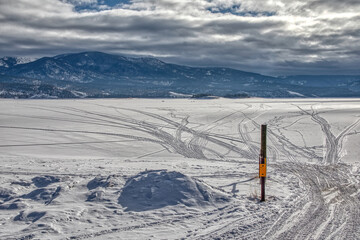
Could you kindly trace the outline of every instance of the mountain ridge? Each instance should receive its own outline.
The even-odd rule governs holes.
[[[153,57],[142,57],[138,58],[115,55],[99,52],[83,52],[63,54],[52,57],[45,57],[29,62],[0,67],[0,91],[7,93],[5,97],[9,97],[9,86],[21,93],[21,87],[15,85],[28,84],[27,89],[40,85],[53,86],[57,91],[53,97],[49,91],[48,93],[51,98],[69,96],[68,92],[76,92],[73,97],[175,97],[169,92],[174,92],[186,95],[248,96],[263,97],[353,97],[360,96],[360,76],[350,76],[300,75],[281,77],[274,77],[223,67],[195,67],[179,65],[165,62]],[[59,95],[61,89],[68,93]],[[19,92],[15,97],[22,96]],[[30,96],[29,92],[23,96]],[[0,98],[5,96],[0,94]]]

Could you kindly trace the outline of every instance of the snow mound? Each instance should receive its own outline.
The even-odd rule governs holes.
[[[56,187],[58,188],[39,188],[27,194],[22,196],[24,198],[42,202],[47,205],[51,203],[55,198],[59,196],[61,189],[61,187]]]
[[[123,181],[121,181],[117,178],[111,175],[107,177],[101,177],[103,176],[96,177],[90,181],[88,182],[87,186],[88,190],[92,190],[100,187],[103,188],[105,188],[117,186],[120,184],[123,184]]]
[[[29,212],[21,211],[16,217],[15,215],[14,221],[28,221],[35,222],[41,218],[47,213],[45,212],[39,212],[33,211],[35,212]]]
[[[98,191],[94,191],[89,195],[88,196],[88,197],[86,201],[93,202],[107,201],[108,200],[104,198],[105,192],[102,190],[96,190]]]
[[[215,189],[201,181],[174,171],[157,170],[155,171],[148,171],[142,172],[128,180],[125,185],[118,200],[121,205],[126,208],[126,211],[143,211],[161,208],[172,205],[183,204],[186,206],[197,207],[204,207],[227,202],[231,199],[227,195],[219,190]]]
[[[14,201],[6,202],[2,204],[0,204],[0,210],[13,210],[22,209],[28,207],[28,205],[20,199],[15,199]]]
[[[4,200],[5,201],[6,201],[12,198],[15,193],[12,190],[5,188],[0,187],[0,199]]]
[[[34,177],[32,180],[35,185],[35,186],[40,187],[45,187],[53,183],[55,183],[60,182],[60,178],[58,177],[53,176],[49,176],[45,175],[47,176],[42,176]]]

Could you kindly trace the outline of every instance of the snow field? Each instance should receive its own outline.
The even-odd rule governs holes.
[[[0,143],[2,167],[0,173],[0,239],[7,239],[182,239],[259,239],[259,235],[266,239],[355,239],[360,234],[357,228],[359,221],[359,168],[358,152],[360,99],[307,99],[303,100],[245,99],[234,100],[226,99],[202,100],[180,99],[124,99],[90,100],[0,100]],[[258,203],[259,187],[257,176],[260,135],[260,124],[268,124],[268,159],[267,202]]]

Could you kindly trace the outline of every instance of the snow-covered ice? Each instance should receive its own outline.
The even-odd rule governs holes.
[[[112,99],[42,100],[5,100],[0,100],[0,162],[0,239],[357,239],[360,234],[360,193],[359,189],[360,181],[360,99],[217,99],[205,100],[183,99]],[[268,124],[268,159],[267,202],[259,203],[258,162],[261,124]]]

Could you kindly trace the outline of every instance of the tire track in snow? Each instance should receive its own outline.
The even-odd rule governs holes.
[[[192,214],[187,214],[179,215],[175,218],[165,219],[157,221],[153,221],[136,225],[132,225],[128,226],[108,229],[97,231],[91,233],[87,233],[75,235],[64,238],[65,239],[77,239],[75,240],[83,239],[87,239],[97,237],[105,237],[106,235],[113,234],[119,232],[130,231],[138,229],[143,229],[169,224],[173,224],[177,223],[178,224],[182,223],[186,224],[190,221],[196,220],[197,223],[203,221],[205,226],[211,222],[216,221],[222,216],[226,213],[231,212],[235,212],[243,208],[233,202],[229,204],[229,205],[200,213]],[[193,236],[198,233],[192,234],[191,233],[187,236]]]
[[[358,182],[354,180],[350,173],[350,169],[348,166],[334,163],[338,163],[340,159],[339,155],[342,149],[342,140],[353,128],[357,126],[360,120],[358,120],[346,128],[336,137],[333,134],[330,130],[330,124],[322,117],[314,111],[310,113],[301,109],[301,111],[310,116],[315,123],[319,124],[326,137],[326,155],[324,163],[331,165],[309,165],[294,161],[297,156],[283,147],[283,150],[289,158],[289,161],[293,163],[290,168],[285,165],[279,166],[284,172],[291,172],[297,176],[302,182],[306,190],[306,194],[295,205],[293,210],[287,210],[283,211],[282,215],[270,229],[265,234],[265,239],[327,239],[328,237],[346,239],[356,239],[360,233],[360,229],[355,227],[360,224],[360,216],[359,211],[360,200],[356,189],[360,187]],[[279,142],[286,143],[279,135],[276,136]],[[335,197],[329,199],[332,193]]]
[[[309,115],[313,121],[320,125],[320,126],[325,137],[326,145],[325,147],[326,151],[324,161],[324,163],[333,164],[338,163],[340,159],[340,154],[341,154],[344,137],[346,137],[352,129],[353,129],[360,123],[360,119],[358,119],[354,122],[351,124],[340,133],[336,136],[332,133],[331,128],[331,126],[327,120],[319,115],[319,113],[315,111],[313,107],[311,107],[312,111],[312,112],[305,111],[305,110],[300,107],[295,105],[297,107],[305,114]]]
[[[269,127],[269,138],[275,148],[288,158],[288,164],[273,164],[273,167],[278,169],[286,174],[291,174],[296,176],[301,182],[304,189],[303,193],[297,196],[293,202],[283,208],[278,215],[274,214],[269,217],[272,224],[259,219],[258,223],[261,227],[251,227],[249,232],[244,232],[242,228],[243,223],[239,222],[233,222],[233,226],[229,226],[205,235],[201,239],[296,239],[300,240],[307,239],[356,239],[360,234],[360,212],[359,208],[360,204],[359,183],[350,173],[350,167],[339,163],[340,159],[339,155],[342,149],[342,142],[344,138],[349,135],[354,135],[350,131],[358,125],[360,120],[357,120],[347,127],[336,137],[330,132],[324,133],[329,139],[328,142],[333,141],[334,144],[326,144],[327,155],[325,163],[331,165],[315,164],[309,164],[298,162],[298,156],[304,157],[311,160],[313,158],[322,159],[314,150],[308,147],[299,147],[294,144],[281,133],[282,128],[279,122],[277,125],[280,133],[276,133]],[[311,116],[314,122],[321,126],[322,131],[330,131],[330,124],[322,117],[317,113],[312,114],[305,113]],[[299,120],[295,120],[291,125],[296,125]],[[253,125],[260,127],[254,120]],[[283,116],[283,120],[289,116]]]
[[[360,223],[358,207],[360,203],[358,196],[354,195],[359,187],[358,183],[349,181],[348,166],[334,165],[326,166],[295,163],[290,169],[285,165],[280,168],[285,171],[293,172],[303,183],[307,191],[300,200],[296,204],[292,210],[285,210],[283,214],[265,235],[265,239],[325,239],[329,236],[342,239],[356,239],[360,233],[360,229],[353,228]],[[336,193],[334,197],[328,197],[331,192]]]

